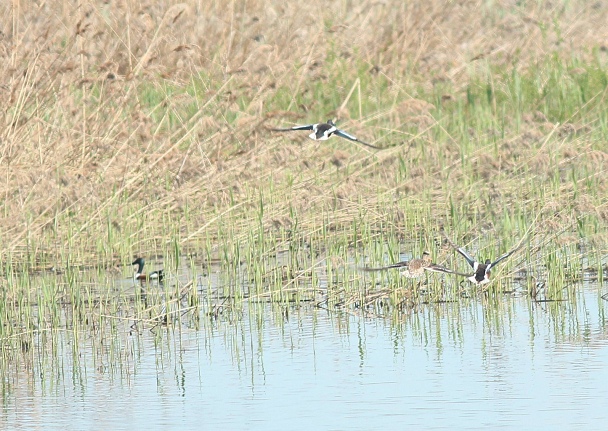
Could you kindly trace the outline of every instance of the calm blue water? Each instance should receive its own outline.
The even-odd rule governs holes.
[[[75,365],[67,341],[56,365],[39,364],[40,370],[50,369],[43,379],[21,368],[9,394],[5,395],[1,417],[2,429],[81,430],[155,430],[178,429],[325,430],[414,429],[461,430],[482,429],[602,429],[608,422],[608,324],[605,315],[606,304],[595,289],[589,289],[568,303],[533,305],[525,298],[504,297],[493,309],[502,308],[500,312],[486,312],[491,307],[481,302],[426,307],[411,315],[402,314],[394,321],[336,314],[312,308],[292,309],[286,319],[272,306],[252,304],[240,319],[225,319],[205,324],[201,330],[165,328],[156,337],[147,330],[140,335],[119,334],[124,360],[111,364],[107,356],[84,349]]]

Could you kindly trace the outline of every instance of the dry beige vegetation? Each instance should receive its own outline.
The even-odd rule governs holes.
[[[457,202],[456,209],[495,224],[506,207],[521,205],[542,227],[567,228],[580,215],[591,214],[602,222],[606,217],[604,168],[608,153],[593,132],[603,118],[599,113],[590,119],[574,114],[560,125],[540,109],[526,108],[519,119],[501,118],[499,106],[493,106],[494,124],[463,127],[461,136],[448,126],[467,106],[467,88],[484,75],[494,88],[510,92],[498,79],[500,69],[524,73],[547,57],[605,63],[608,39],[608,3],[597,1],[358,1],[320,2],[239,0],[170,2],[166,1],[14,1],[0,3],[0,76],[1,120],[0,175],[2,260],[50,263],[73,252],[79,261],[88,251],[102,261],[162,251],[173,242],[184,248],[213,246],[220,232],[245,240],[253,227],[276,231],[293,226],[296,213],[300,230],[312,232],[327,222],[336,230],[347,229],[355,216],[373,225],[388,220],[404,227],[422,223],[424,216],[446,218],[448,202]],[[266,128],[321,120],[335,115],[347,131],[387,149],[377,152],[337,138],[320,144],[307,139],[305,132],[274,136]],[[571,171],[592,173],[593,191],[576,190],[569,177]],[[587,72],[583,67],[566,72],[574,79]],[[593,103],[604,100],[604,93],[590,95]],[[541,200],[530,190],[545,187]],[[461,146],[462,136],[469,136],[469,145]],[[562,168],[564,177],[550,180]]]

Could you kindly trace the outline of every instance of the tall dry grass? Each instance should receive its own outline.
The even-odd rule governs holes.
[[[587,102],[599,107],[588,118],[578,115],[586,102],[572,108],[563,126],[540,107],[527,105],[511,119],[512,91],[500,78],[540,67],[538,89],[550,81],[550,69],[543,75],[543,62],[554,57],[557,65],[575,59],[583,65],[562,74],[573,81],[586,73],[585,65],[605,65],[608,7],[597,1],[419,1],[336,2],[196,1],[90,1],[34,2],[14,0],[0,4],[0,71],[1,129],[0,168],[0,237],[2,260],[42,267],[66,260],[71,250],[79,250],[76,260],[113,261],[126,255],[162,251],[173,244],[183,248],[212,246],[220,231],[245,241],[253,226],[271,232],[298,226],[306,232],[316,232],[325,222],[338,231],[360,216],[371,224],[390,220],[405,227],[427,223],[433,229],[433,218],[446,218],[451,204],[459,216],[493,223],[518,204],[530,219],[538,215],[538,226],[560,229],[575,226],[575,221],[589,214],[602,222],[608,213],[602,198],[607,152],[592,131],[602,125],[604,93],[588,94]],[[319,145],[298,134],[271,136],[265,126],[322,120],[336,115],[347,130],[388,149],[376,153],[338,139]],[[501,99],[489,96],[488,108],[476,116],[470,93],[483,78],[490,91],[503,94],[509,109],[501,111]],[[403,222],[403,210],[418,205],[422,219]],[[594,183],[586,189],[576,187],[582,180]],[[530,191],[543,187],[542,198]]]

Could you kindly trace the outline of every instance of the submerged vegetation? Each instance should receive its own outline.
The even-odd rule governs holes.
[[[0,251],[3,272],[0,335],[5,353],[27,352],[37,336],[53,337],[53,330],[136,331],[183,318],[196,327],[201,318],[236,312],[244,301],[305,305],[373,316],[401,316],[426,304],[494,298],[503,293],[524,295],[537,302],[565,300],[583,278],[603,281],[606,243],[608,138],[606,5],[581,1],[559,2],[402,2],[323,5],[279,2],[187,2],[169,7],[163,2],[126,2],[6,2],[0,9],[9,19],[0,24],[2,117]],[[468,271],[441,234],[442,230],[476,256],[495,259],[521,242],[525,245],[498,269],[486,291],[466,286],[453,276],[431,276],[420,284],[391,273],[366,275],[359,268],[386,265],[430,251],[434,262],[459,271]],[[378,151],[338,138],[318,142],[299,134],[274,134],[270,129],[330,119],[363,140],[384,149]],[[168,281],[151,291],[129,281],[135,256],[163,260]]]

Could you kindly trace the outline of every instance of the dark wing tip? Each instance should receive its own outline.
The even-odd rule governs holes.
[[[376,272],[381,271],[387,269],[386,267],[379,267],[375,268],[367,267],[360,267],[359,269],[365,272]]]
[[[365,142],[357,139],[357,143],[358,142],[368,147],[378,150],[382,150],[384,148],[376,146]]]
[[[403,261],[394,264],[382,267],[365,267],[359,268],[362,270],[366,272],[374,272],[381,271],[398,268],[407,267],[408,267],[409,263],[409,261]]]
[[[379,150],[383,148],[378,147],[363,141],[352,135],[340,129],[338,129],[333,133],[336,134],[336,135],[354,142],[357,142],[369,147],[372,148]]]
[[[493,262],[492,261],[491,266],[493,266],[497,264],[503,260],[507,259],[509,257],[517,251],[523,246],[523,243],[501,256]]]
[[[447,241],[450,245],[452,247],[455,249],[458,249],[458,246],[450,239],[445,231],[445,230],[442,229],[441,232]]]

